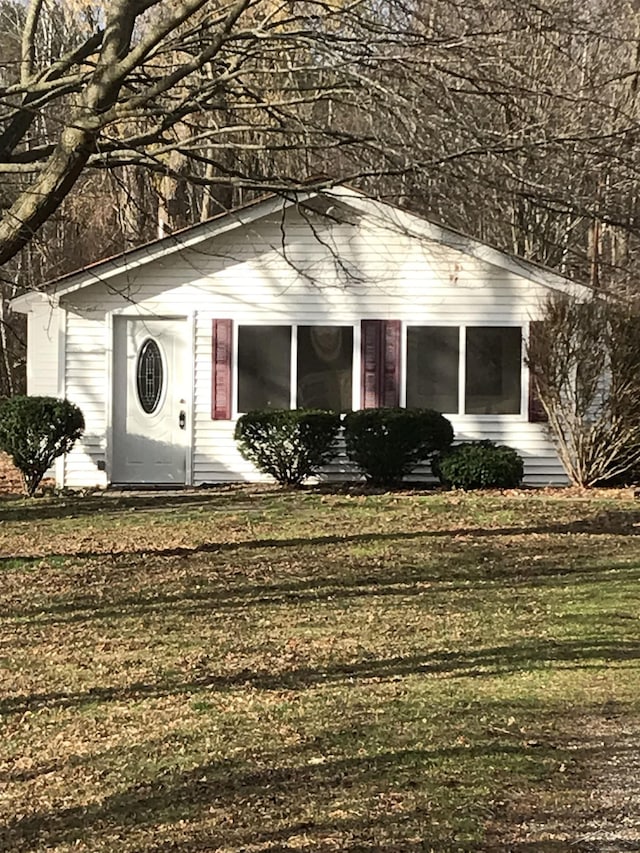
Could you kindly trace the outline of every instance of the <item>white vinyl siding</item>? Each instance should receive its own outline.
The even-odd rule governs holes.
[[[65,390],[67,398],[81,408],[85,419],[85,433],[65,459],[64,472],[64,485],[68,487],[107,486],[106,473],[99,469],[99,463],[104,463],[106,448],[106,413],[107,385],[105,320],[101,312],[88,312],[78,313],[72,310],[67,312],[66,331]]]
[[[64,332],[64,313],[44,300],[34,308],[27,316],[27,393],[30,395],[58,397],[62,391],[60,374],[61,350],[64,346],[63,338]]]
[[[530,320],[538,317],[548,289],[527,277],[430,240],[423,240],[365,219],[357,225],[329,223],[318,218],[311,224],[292,208],[286,214],[284,230],[281,214],[274,214],[239,229],[118,276],[107,283],[97,282],[61,299],[68,312],[65,380],[69,397],[84,410],[88,435],[67,460],[66,484],[72,486],[106,485],[106,477],[97,465],[106,458],[109,397],[108,391],[110,315],[114,313],[190,317],[194,318],[193,484],[264,479],[239,455],[233,438],[234,422],[211,419],[212,320],[232,318],[236,337],[238,325],[352,326],[354,331],[353,400],[360,400],[360,321],[364,319],[401,320],[406,344],[406,326],[519,326],[526,330]],[[524,457],[527,482],[537,484],[564,482],[563,471],[543,425],[526,423],[526,407],[517,419],[500,416],[452,416],[457,439],[488,438],[514,446]],[[347,465],[339,459],[332,467],[334,475],[350,476]],[[237,402],[237,372],[234,368],[233,406]]]

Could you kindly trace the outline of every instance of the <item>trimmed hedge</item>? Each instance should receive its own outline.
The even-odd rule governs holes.
[[[349,459],[356,464],[370,484],[387,487],[396,485],[420,463],[428,459],[435,452],[447,448],[453,440],[453,429],[449,421],[440,413],[427,409],[380,408],[357,411],[347,414],[343,420],[346,451]]]
[[[10,456],[15,466],[22,474],[27,494],[32,497],[46,472],[56,458],[69,452],[85,428],[84,418],[79,408],[68,400],[42,396],[18,396],[8,399],[0,405],[0,448]]]
[[[236,425],[234,436],[242,455],[262,472],[272,476],[280,485],[297,486],[331,460],[336,454],[335,446],[340,426],[340,416],[336,413],[319,410],[301,409],[295,410],[272,409],[251,411],[241,416]]]
[[[464,443],[436,455],[432,461],[432,472],[446,486],[468,490],[490,488],[514,488],[520,485],[524,474],[522,459],[513,448],[488,441],[475,441]]]

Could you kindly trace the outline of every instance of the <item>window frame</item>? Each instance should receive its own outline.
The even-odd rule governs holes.
[[[237,321],[234,325],[233,352],[233,376],[232,385],[233,415],[235,419],[246,413],[238,409],[239,397],[239,331],[241,326],[279,326],[291,328],[290,345],[290,381],[289,410],[297,409],[297,393],[298,367],[297,363],[298,327],[319,327],[328,326],[352,329],[352,392],[351,407],[353,411],[359,408],[360,390],[360,349],[361,339],[359,322],[334,322],[327,318],[322,320],[290,322],[280,322],[266,321],[261,323]]]
[[[401,368],[404,379],[401,384],[400,406],[406,407],[407,393],[408,345],[408,327],[428,327],[459,328],[458,395],[458,412],[442,412],[445,417],[485,422],[491,422],[498,419],[502,422],[528,422],[528,390],[529,374],[525,358],[526,348],[529,332],[529,322],[507,322],[492,320],[470,323],[439,321],[433,318],[419,323],[408,321],[403,323],[401,350]],[[520,328],[521,345],[520,366],[520,413],[502,414],[469,414],[465,411],[466,395],[466,373],[467,329],[475,328]]]

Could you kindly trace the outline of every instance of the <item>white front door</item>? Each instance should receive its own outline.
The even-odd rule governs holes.
[[[189,414],[187,405],[188,391],[187,322],[183,319],[147,319],[116,317],[114,321],[113,379],[113,435],[111,482],[118,484],[185,484]]]

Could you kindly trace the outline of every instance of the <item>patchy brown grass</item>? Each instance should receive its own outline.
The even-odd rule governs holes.
[[[536,821],[542,813],[594,816],[592,777],[599,726],[637,726],[639,705],[640,508],[629,493],[588,495],[523,493],[481,495],[411,493],[379,495],[247,488],[151,496],[104,496],[0,502],[0,662],[2,669],[0,777],[1,849],[20,851],[335,851],[554,850],[552,822]],[[566,828],[578,850],[584,833],[579,822]]]

